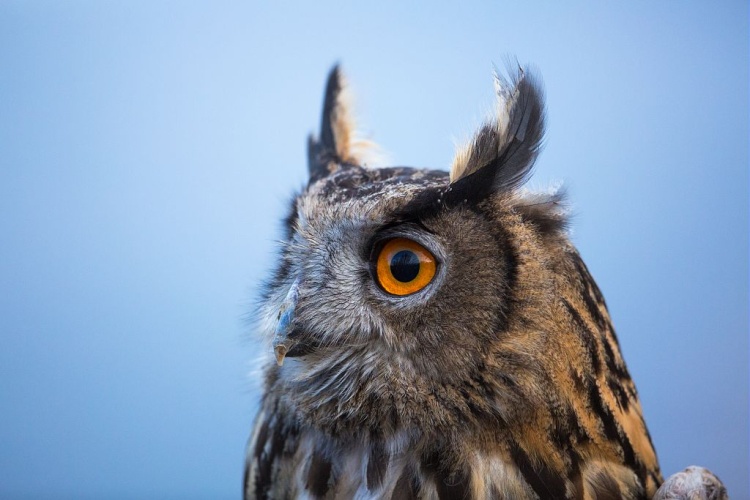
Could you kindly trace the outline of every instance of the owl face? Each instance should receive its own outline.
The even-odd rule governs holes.
[[[470,207],[456,207],[450,210],[435,210],[449,185],[448,173],[411,169],[378,170],[376,176],[360,167],[351,166],[313,184],[295,200],[289,223],[289,240],[285,245],[281,266],[265,307],[266,321],[274,327],[274,347],[285,346],[284,359],[299,358],[300,363],[311,367],[345,358],[354,350],[382,361],[395,360],[402,364],[419,364],[419,371],[438,381],[446,367],[470,359],[488,331],[484,324],[500,321],[503,309],[503,290],[508,283],[506,259],[498,232],[489,220],[478,217]],[[277,321],[282,308],[286,322]]]

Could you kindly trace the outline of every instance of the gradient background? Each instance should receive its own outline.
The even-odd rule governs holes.
[[[541,69],[548,95],[548,142],[530,186],[565,181],[575,210],[573,238],[605,294],[666,475],[695,463],[712,468],[726,483],[734,499],[748,497],[748,2],[628,2],[628,6],[542,2],[533,8],[474,2],[448,7],[434,3],[381,2],[368,6],[276,2],[274,7],[245,2],[5,1],[0,11],[0,498],[239,498],[244,445],[259,397],[250,362],[261,348],[243,318],[251,310],[258,282],[274,264],[274,241],[289,192],[305,183],[305,138],[318,124],[324,79],[332,63],[341,60],[353,83],[365,135],[380,143],[396,164],[448,168],[455,139],[466,139],[493,105],[491,69],[510,54]]]

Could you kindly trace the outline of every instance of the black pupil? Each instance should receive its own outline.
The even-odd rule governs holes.
[[[392,258],[390,262],[390,270],[394,278],[399,281],[405,283],[409,282],[415,279],[419,273],[420,263],[418,256],[414,252],[407,250],[403,250],[396,253]]]

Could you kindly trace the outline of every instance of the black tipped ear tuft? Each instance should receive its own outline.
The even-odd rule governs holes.
[[[544,104],[542,87],[537,78],[528,70],[519,67],[516,71],[516,75],[508,81],[496,75],[496,82],[498,98],[498,110],[496,118],[482,127],[470,143],[457,154],[451,169],[451,181],[450,196],[469,200],[478,201],[493,193],[511,191],[521,186],[528,178],[542,144],[544,133]]]
[[[344,79],[339,66],[335,65],[331,70],[328,77],[325,93],[320,132],[320,138],[316,140],[311,134],[308,141],[309,182],[312,183],[338,170],[344,163],[357,163],[351,156],[351,147],[353,131],[353,126],[344,97],[345,89]]]

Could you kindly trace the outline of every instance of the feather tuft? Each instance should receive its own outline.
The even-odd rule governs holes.
[[[450,170],[450,182],[455,184],[474,175],[485,169],[491,170],[483,175],[476,176],[476,180],[481,179],[484,186],[475,185],[476,194],[485,195],[491,192],[512,190],[522,185],[528,177],[541,148],[544,134],[544,110],[543,93],[540,82],[530,70],[518,67],[514,76],[507,78],[495,73],[495,85],[497,97],[497,109],[494,119],[484,124],[469,143],[458,150]],[[485,183],[490,180],[489,186]]]

